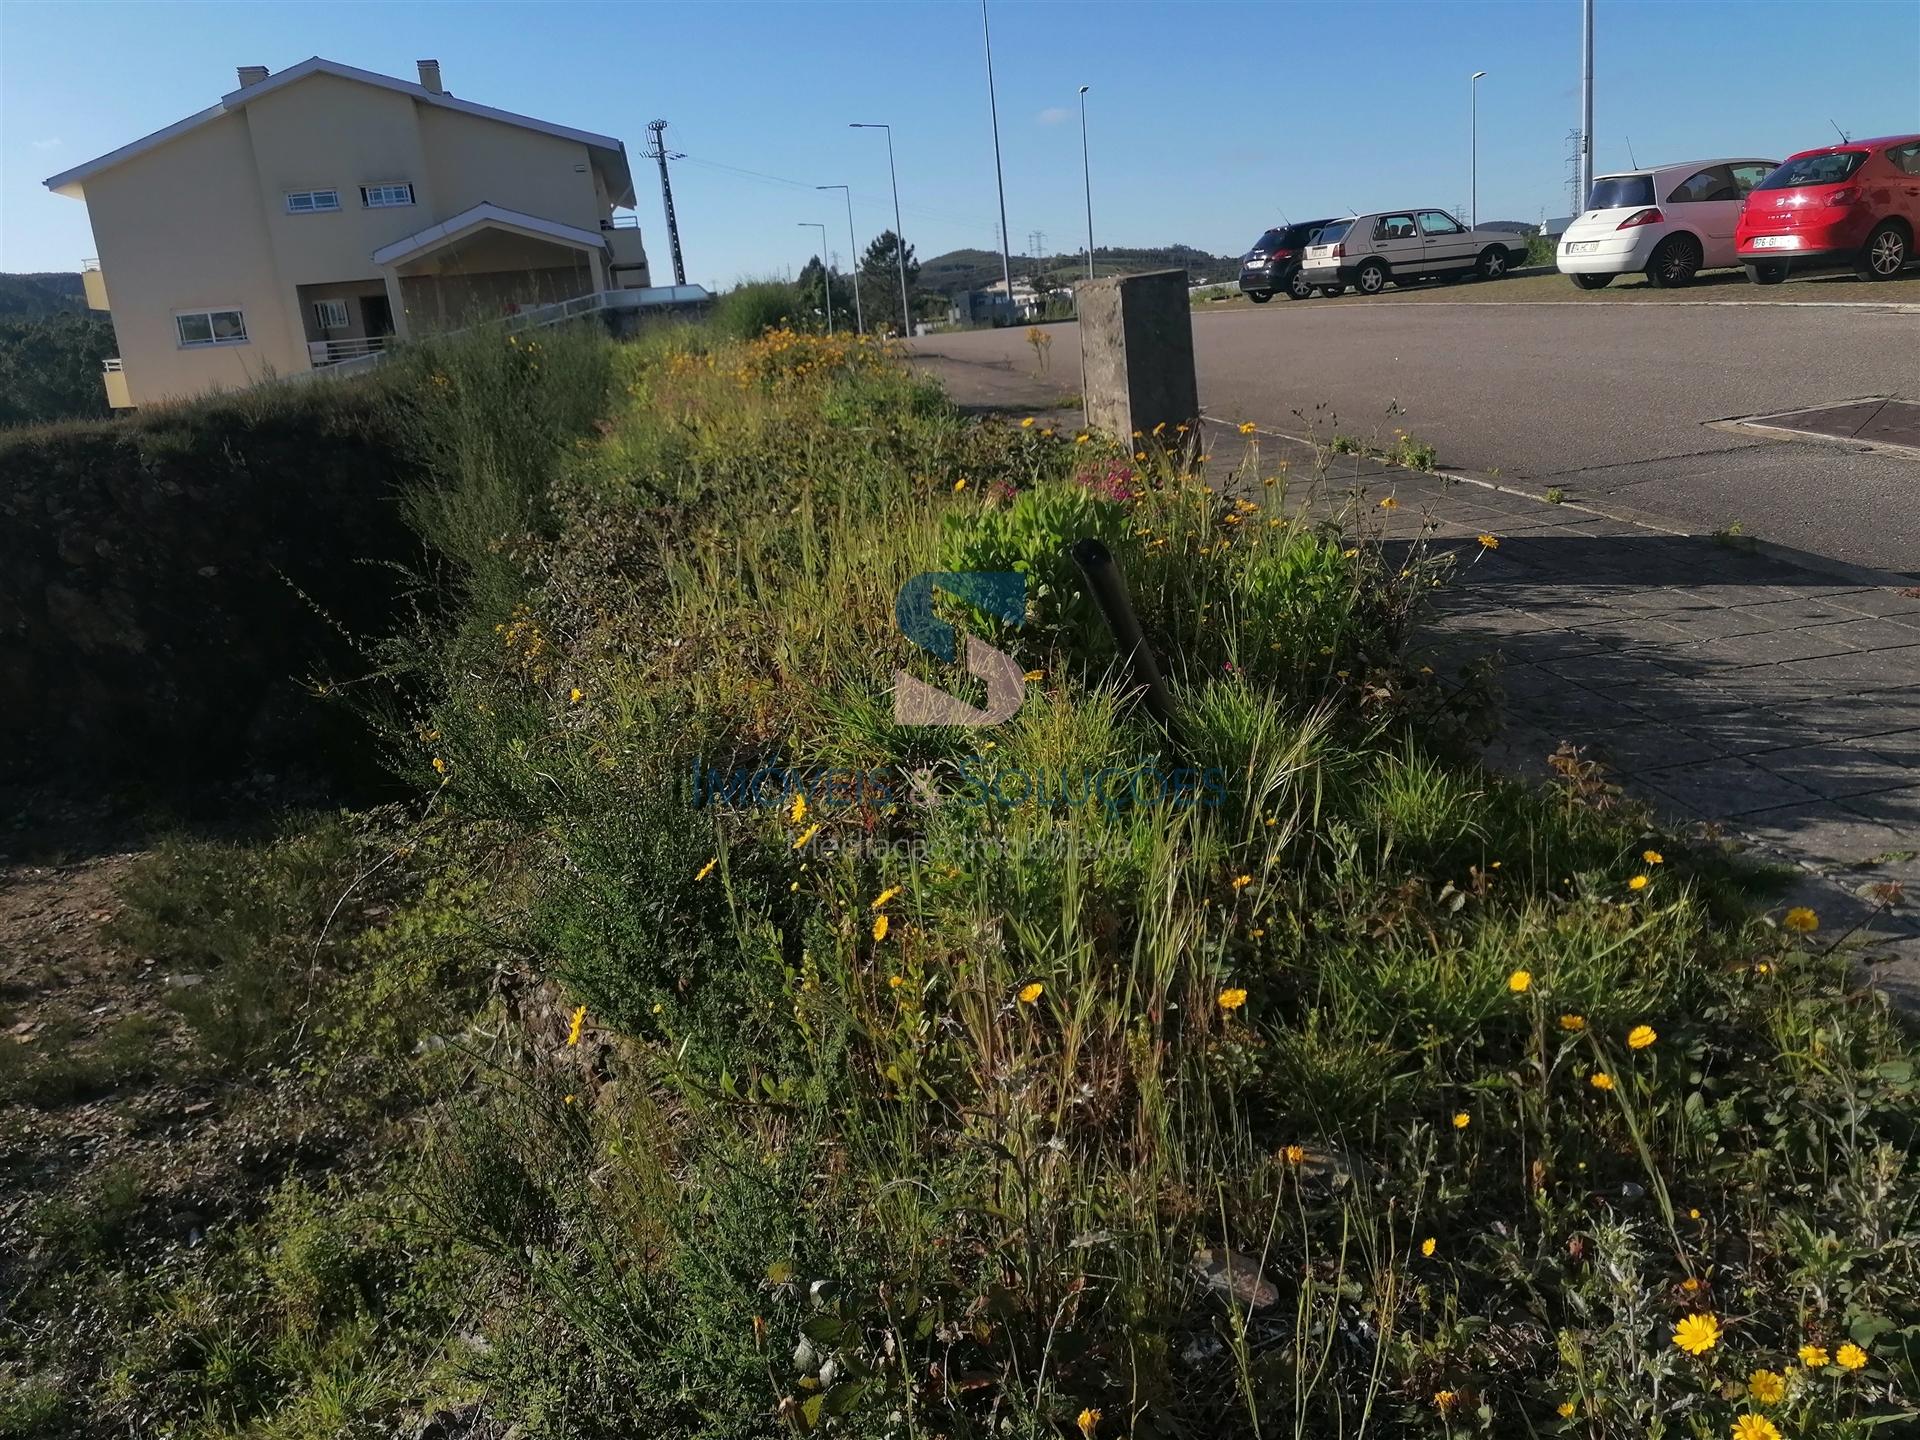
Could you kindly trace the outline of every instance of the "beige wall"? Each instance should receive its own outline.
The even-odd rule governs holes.
[[[420,102],[410,96],[318,73],[253,100],[249,105],[91,178],[83,185],[103,274],[116,302],[112,313],[131,401],[138,405],[310,368],[305,341],[315,335],[309,300],[320,295],[378,293],[383,284],[373,251],[485,202],[593,231],[608,212],[605,188],[584,144]],[[562,298],[591,287],[569,278],[585,261],[551,248],[528,254],[510,241],[494,256],[467,243],[435,261],[491,277],[471,297],[496,311],[506,298]],[[250,341],[245,345],[182,349],[171,318],[176,310],[237,306],[245,312]],[[360,203],[359,186],[397,180],[413,183],[415,205],[368,210]],[[322,188],[340,192],[339,212],[288,214],[286,192]],[[540,272],[523,297],[496,275],[507,253],[522,253]],[[434,290],[434,319],[441,319],[459,288],[451,284]],[[351,333],[361,331],[357,305]]]
[[[549,303],[588,293],[593,287],[592,269],[585,253],[559,244],[494,230],[485,230],[403,268],[401,286],[410,323],[418,333],[499,319],[513,308]]]
[[[97,252],[116,304],[111,313],[131,404],[140,405],[221,388],[245,386],[271,375],[309,368],[301,331],[290,330],[252,157],[244,113],[221,117],[136,160],[93,176],[83,186]],[[172,316],[176,311],[235,305],[244,310],[250,340],[244,345],[180,348]]]

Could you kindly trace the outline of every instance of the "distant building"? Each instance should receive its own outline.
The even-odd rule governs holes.
[[[1017,315],[1015,308],[1004,294],[988,290],[971,290],[961,292],[954,296],[950,305],[948,317],[949,323],[960,325],[1007,325],[1015,322]]]
[[[523,307],[649,286],[648,264],[636,220],[613,212],[634,205],[634,187],[622,141],[456,99],[443,88],[438,61],[420,61],[417,85],[315,57],[272,76],[264,66],[240,67],[238,87],[195,115],[45,181],[50,190],[85,200],[99,258],[82,265],[89,304],[110,311],[120,354],[106,363],[108,402],[119,409],[316,369],[380,352],[390,338],[513,313]]]

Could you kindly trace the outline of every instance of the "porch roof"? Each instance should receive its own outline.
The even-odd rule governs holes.
[[[372,260],[381,267],[401,264],[438,249],[478,229],[496,228],[603,252],[608,248],[600,233],[509,209],[486,201],[446,220],[373,251]]]

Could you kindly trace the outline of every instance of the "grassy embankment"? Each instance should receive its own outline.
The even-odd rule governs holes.
[[[1188,478],[1182,437],[1138,437],[1124,452],[1031,425],[973,422],[868,345],[777,333],[745,344],[680,331],[621,349],[572,335],[415,352],[409,416],[436,476],[410,509],[445,564],[446,609],[382,650],[396,684],[386,740],[422,797],[411,812],[317,820],[270,849],[172,846],[136,885],[125,943],[190,973],[173,1038],[133,1063],[0,1046],[0,1086],[43,1133],[76,1094],[168,1081],[211,1096],[243,1150],[203,1154],[192,1184],[228,1197],[197,1247],[171,1242],[158,1220],[183,1182],[159,1165],[90,1172],[34,1207],[0,1342],[0,1434],[380,1435],[444,1406],[448,1434],[1301,1435],[1862,1436],[1915,1403],[1915,1167],[1913,1048],[1804,915],[1761,917],[1711,842],[1660,833],[1575,761],[1546,789],[1499,781],[1462,758],[1474,688],[1405,659],[1407,632],[1449,557],[1374,544],[1364,495],[1323,525],[1299,508],[1315,477],[1246,471],[1229,495]],[[940,679],[893,619],[901,582],[923,570],[1023,570],[1026,624],[945,612],[1016,656],[1029,678],[1018,716],[990,731],[897,728],[888,696],[896,668]],[[1112,546],[1178,694],[1175,738],[1128,702],[1062,542],[1090,534]],[[696,773],[782,767],[757,804],[693,805]]]

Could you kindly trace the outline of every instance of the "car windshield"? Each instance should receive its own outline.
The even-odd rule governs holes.
[[[1593,210],[1650,206],[1655,203],[1653,179],[1649,174],[1600,177],[1593,182],[1587,208]]]
[[[1250,251],[1269,252],[1279,248],[1284,248],[1285,242],[1285,232],[1277,229],[1268,229],[1250,246]]]
[[[1326,225],[1321,231],[1313,243],[1317,245],[1328,245],[1343,239],[1353,223],[1349,220],[1339,220]]]
[[[1757,187],[1763,191],[1842,183],[1853,175],[1867,157],[1865,151],[1846,151],[1796,158],[1778,167]]]

